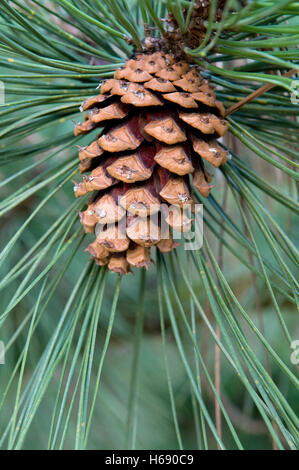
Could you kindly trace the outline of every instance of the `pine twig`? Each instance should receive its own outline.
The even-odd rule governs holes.
[[[227,110],[225,116],[227,116],[238,110],[242,107],[271,89],[277,86],[276,84],[266,84],[256,90],[240,101],[236,103]],[[296,73],[297,73],[297,69],[293,69],[291,70],[282,76],[285,77],[290,77]]]

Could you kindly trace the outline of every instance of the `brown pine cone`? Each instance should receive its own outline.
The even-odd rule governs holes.
[[[206,198],[211,190],[211,175],[205,170],[204,159],[216,167],[227,162],[227,153],[217,144],[216,139],[227,131],[227,124],[224,120],[224,107],[216,98],[213,88],[200,74],[196,68],[184,62],[176,62],[174,58],[161,52],[139,54],[134,58],[127,61],[124,68],[116,70],[113,78],[103,82],[99,95],[86,99],[82,105],[82,111],[90,110],[83,123],[76,125],[75,135],[85,134],[97,127],[105,127],[97,139],[86,147],[79,149],[80,172],[90,171],[89,176],[84,176],[82,183],[76,183],[74,189],[76,198],[90,192],[99,191],[85,211],[80,213],[81,222],[88,234],[96,230],[96,239],[87,248],[98,264],[107,265],[110,270],[123,274],[130,272],[130,266],[147,267],[150,263],[150,247],[156,245],[164,253],[178,246],[162,227],[166,225],[183,231],[192,224],[182,213],[185,205],[194,203],[188,175],[193,174],[193,186]],[[149,216],[156,215],[156,222],[149,231]],[[175,205],[171,213],[165,213],[165,205]]]

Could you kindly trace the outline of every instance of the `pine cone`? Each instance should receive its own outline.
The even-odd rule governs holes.
[[[97,227],[95,241],[86,248],[100,265],[107,265],[110,270],[123,274],[130,272],[130,266],[147,267],[150,263],[150,247],[156,245],[163,253],[172,250],[177,245],[170,236],[164,234],[163,224],[183,231],[190,228],[191,221],[182,214],[184,205],[194,203],[188,175],[193,174],[193,186],[206,198],[211,190],[211,176],[204,167],[204,159],[216,167],[226,162],[227,154],[216,142],[217,137],[223,136],[227,129],[227,123],[223,120],[224,107],[216,98],[212,87],[207,80],[203,79],[196,68],[184,62],[176,62],[172,56],[159,52],[139,54],[127,61],[124,68],[116,70],[113,78],[103,82],[99,95],[86,99],[82,105],[82,111],[90,110],[83,123],[76,125],[75,135],[85,134],[98,127],[105,127],[97,139],[89,145],[79,150],[80,172],[91,171],[89,176],[84,176],[82,183],[76,183],[74,190],[77,198],[90,192],[99,191],[86,210],[80,213],[81,222],[86,232],[93,233]],[[156,225],[149,230],[149,215],[158,214]],[[164,205],[174,205],[174,209],[168,214]]]

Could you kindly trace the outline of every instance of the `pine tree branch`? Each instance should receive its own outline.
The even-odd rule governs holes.
[[[238,110],[246,104],[247,104],[256,98],[260,96],[266,92],[278,85],[274,84],[266,84],[261,87],[240,101],[236,103],[231,107],[227,110],[225,115],[227,116]],[[298,71],[295,69],[290,70],[290,71],[283,75],[283,77],[290,77],[294,75]]]

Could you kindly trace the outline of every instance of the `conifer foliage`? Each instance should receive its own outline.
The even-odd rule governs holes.
[[[0,224],[0,449],[9,449],[225,449],[298,449],[298,335],[296,309],[298,302],[297,250],[299,114],[298,0],[0,0]],[[187,250],[188,230],[194,233],[197,203],[203,206],[202,246]],[[181,234],[179,247],[174,232]]]

